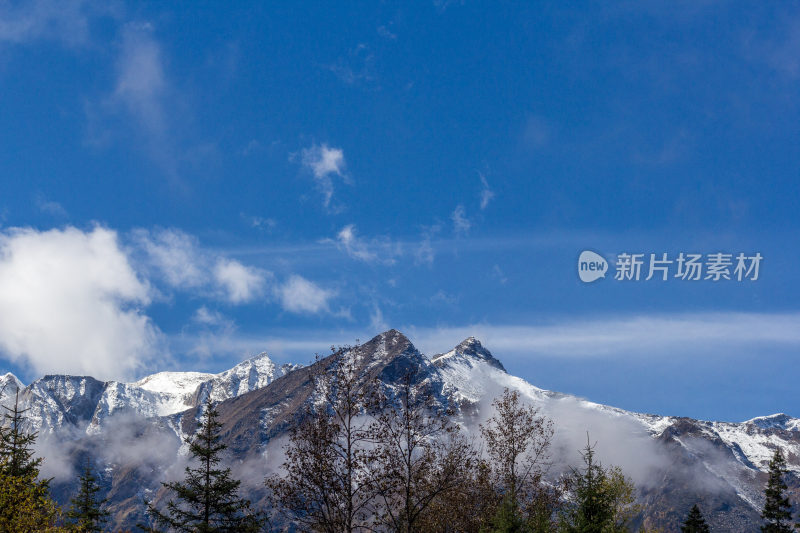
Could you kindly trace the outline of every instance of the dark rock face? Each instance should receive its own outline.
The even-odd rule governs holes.
[[[245,483],[248,494],[255,502],[264,503],[263,477],[281,463],[280,452],[290,428],[300,420],[309,402],[315,402],[315,378],[331,369],[335,355],[330,355],[309,366],[285,368],[275,374],[276,378],[265,386],[249,390],[264,377],[258,373],[271,364],[256,357],[198,386],[191,399],[192,408],[165,416],[142,416],[123,409],[111,419],[123,421],[96,433],[85,431],[107,384],[88,377],[47,376],[20,391],[35,415],[47,420],[46,426],[72,429],[63,433],[67,456],[77,466],[87,454],[103,459],[101,481],[107,491],[114,529],[128,529],[144,519],[142,499],[159,501],[164,495],[159,482],[182,477],[182,456],[177,453],[182,442],[195,432],[200,413],[197,406],[213,391],[212,382],[226,399],[218,403],[224,443],[229,447],[228,463]],[[759,531],[763,488],[766,478],[763,456],[775,442],[782,443],[789,466],[800,471],[800,421],[783,414],[762,417],[738,425],[631,413],[595,405],[586,412],[626,417],[648,427],[654,444],[667,459],[666,464],[654,469],[639,489],[639,499],[646,511],[635,524],[677,532],[691,505],[698,503],[714,531]],[[520,381],[506,374],[504,367],[476,338],[467,338],[451,351],[428,359],[398,330],[389,330],[358,346],[337,354],[349,358],[360,379],[379,383],[388,392],[411,372],[416,384],[424,383],[440,406],[452,409],[455,416],[476,412],[467,404],[452,404],[448,395],[462,383],[476,385],[475,379],[495,379],[493,391]],[[54,494],[61,502],[67,502],[74,488],[72,483],[53,483]],[[800,480],[794,472],[789,477],[790,489],[796,497],[800,490]],[[542,391],[541,401],[558,401],[569,396]],[[122,432],[132,448],[113,453]],[[464,382],[453,381],[453,376],[461,376]]]

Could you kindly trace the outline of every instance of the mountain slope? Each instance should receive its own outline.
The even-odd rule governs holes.
[[[147,376],[136,382],[130,383],[113,381],[103,382],[87,376],[50,375],[39,379],[22,389],[21,400],[24,408],[28,408],[28,429],[46,434],[67,428],[90,434],[99,432],[110,418],[115,415],[127,414],[145,418],[164,417],[187,410],[201,403],[210,393],[215,402],[231,398],[262,387],[279,377],[296,368],[296,365],[275,365],[264,352],[219,374],[192,372],[162,372]],[[7,390],[13,390],[16,378],[8,373],[2,380],[9,383]]]
[[[430,388],[441,407],[448,407],[465,430],[478,436],[478,425],[492,414],[491,402],[507,388],[519,391],[523,399],[555,422],[549,477],[553,479],[581,460],[577,452],[586,444],[587,431],[603,464],[619,465],[635,482],[646,511],[640,522],[674,532],[691,505],[700,501],[707,518],[716,531],[757,531],[767,461],[777,446],[785,451],[789,466],[791,491],[800,489],[800,420],[781,414],[761,417],[740,423],[716,422],[634,413],[539,388],[507,373],[501,363],[475,338],[466,339],[449,352],[427,358],[401,333],[392,329],[342,354],[351,361],[360,380],[376,381],[388,391],[410,373]],[[89,377],[47,376],[22,389],[21,397],[31,411],[33,426],[55,436],[66,451],[61,459],[54,453],[44,453],[48,460],[73,465],[87,452],[97,456],[105,468],[103,476],[117,527],[127,527],[142,519],[142,497],[158,498],[160,481],[180,477],[187,450],[185,440],[195,431],[201,403],[209,396],[218,403],[224,441],[229,447],[234,471],[256,500],[263,497],[263,477],[279,467],[289,429],[302,417],[308,403],[318,401],[314,380],[330,370],[333,355],[306,367],[277,366],[263,353],[219,374],[159,373],[134,383],[101,382]],[[67,500],[71,486],[55,484],[58,497]],[[7,389],[22,385],[6,374]]]

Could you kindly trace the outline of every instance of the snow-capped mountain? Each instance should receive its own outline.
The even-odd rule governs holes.
[[[24,388],[24,384],[17,379],[12,373],[7,373],[0,377],[0,404],[6,403],[9,398],[13,399],[18,391]]]
[[[184,411],[202,403],[209,394],[216,401],[221,401],[265,386],[275,379],[294,369],[296,365],[275,365],[264,352],[219,374],[192,372],[162,372],[150,375],[131,383],[112,381],[103,382],[87,376],[47,375],[25,387],[11,374],[6,374],[0,381],[0,400],[7,404],[13,397],[17,387],[21,388],[20,400],[24,409],[29,409],[27,421],[31,430],[48,433],[67,427],[91,434],[99,432],[106,421],[115,414],[127,413],[146,419],[163,417]]]
[[[451,409],[464,429],[478,435],[477,426],[492,414],[491,402],[507,388],[517,390],[524,399],[553,421],[555,431],[551,448],[552,477],[581,460],[578,454],[589,434],[603,463],[618,465],[634,480],[646,510],[640,521],[673,532],[693,503],[700,502],[715,531],[757,531],[767,464],[776,447],[782,448],[789,462],[791,491],[800,490],[800,420],[781,414],[761,417],[740,423],[717,422],[635,413],[540,388],[507,373],[502,364],[475,337],[466,339],[449,352],[426,357],[401,333],[392,329],[345,353],[362,379],[378,381],[389,390],[411,372],[433,392],[437,401]],[[155,374],[133,383],[101,382],[89,377],[47,376],[22,389],[21,397],[29,411],[33,428],[82,440],[74,449],[95,449],[106,465],[107,483],[117,527],[128,526],[141,516],[141,490],[157,491],[160,481],[185,447],[174,445],[195,432],[198,408],[208,395],[217,402],[223,427],[223,437],[257,501],[264,475],[279,465],[280,449],[291,426],[302,416],[304,405],[320,400],[315,392],[315,376],[330,369],[333,355],[308,366],[277,366],[263,353],[217,375],[177,372]],[[121,413],[133,413],[138,417],[131,444],[117,444],[105,431]],[[146,442],[147,452],[113,451],[114,446],[135,446],[138,441]],[[9,391],[23,385],[8,374],[0,380]],[[151,458],[155,449],[161,449],[161,459]]]

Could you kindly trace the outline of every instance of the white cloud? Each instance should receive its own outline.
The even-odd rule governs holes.
[[[488,182],[483,174],[479,172],[479,176],[483,187],[480,194],[480,209],[485,210],[489,203],[494,198],[495,194],[490,188]]]
[[[324,197],[323,205],[327,208],[329,207],[333,196],[334,188],[332,176],[344,177],[345,162],[342,149],[338,148],[332,148],[325,144],[313,146],[302,150],[302,164],[311,170],[318,188]]]
[[[199,249],[197,239],[179,230],[173,229],[157,230],[153,232],[140,229],[134,231],[134,239],[138,246],[142,248],[147,255],[148,263],[157,270],[161,277],[172,287],[184,289],[201,287],[209,282],[208,261]]]
[[[259,269],[246,266],[235,260],[219,258],[213,271],[217,285],[224,289],[227,299],[232,303],[242,303],[250,301],[263,294],[266,283],[267,273]]]
[[[715,313],[663,314],[628,316],[600,319],[566,320],[543,325],[500,325],[478,324],[460,327],[427,329],[414,329],[414,338],[425,353],[437,353],[450,348],[456,342],[469,336],[477,336],[490,350],[532,356],[581,357],[651,356],[656,357],[695,353],[730,353],[734,350],[751,350],[756,347],[763,351],[768,346],[800,346],[800,313],[771,314],[719,312]]]
[[[436,224],[432,226],[423,227],[422,232],[422,237],[414,252],[415,262],[416,265],[425,264],[432,265],[435,257],[435,251],[432,244],[432,239],[441,229],[440,225]]]
[[[231,324],[231,322],[227,319],[218,311],[209,309],[205,306],[202,306],[197,309],[193,317],[194,322],[207,326],[218,326]]]
[[[396,256],[401,255],[401,250],[399,245],[394,244],[388,239],[374,239],[369,242],[358,236],[356,228],[354,224],[350,224],[341,229],[336,237],[337,245],[353,258],[368,262],[382,262],[388,264],[394,264]]]
[[[466,211],[463,205],[459,204],[455,209],[451,215],[451,219],[453,223],[455,234],[464,234],[468,233],[471,227],[471,223],[466,216]]]
[[[90,374],[99,378],[125,378],[130,376],[160,350],[160,332],[140,310],[150,302],[150,290],[147,282],[138,277],[120,246],[115,232],[101,227],[85,232],[72,227],[61,230],[39,231],[30,228],[8,230],[0,234],[0,351],[11,360],[24,363],[38,373],[55,373]]]
[[[319,313],[329,310],[328,301],[335,295],[334,291],[324,289],[310,281],[298,275],[292,275],[284,284],[277,288],[277,294],[284,308],[289,311],[297,313]]]
[[[241,216],[244,220],[248,222],[251,227],[269,232],[273,230],[277,225],[277,221],[272,218],[268,218],[257,216],[248,216],[242,213]]]
[[[384,320],[384,316],[382,311],[377,304],[373,306],[373,310],[370,314],[370,327],[372,331],[380,332],[385,331],[389,329],[388,323]]]
[[[377,255],[369,250],[363,240],[359,239],[356,234],[355,225],[351,224],[344,227],[337,235],[337,241],[346,251],[350,256],[365,261],[370,262],[377,259]]]
[[[492,269],[492,276],[496,278],[501,284],[507,284],[508,279],[502,270],[499,265],[495,264]]]
[[[55,217],[59,217],[63,218],[69,215],[62,205],[57,202],[48,200],[40,195],[36,197],[36,206],[41,212]]]
[[[146,253],[145,262],[154,273],[174,289],[205,291],[205,295],[219,298],[234,304],[246,303],[264,294],[268,280],[273,276],[271,272],[251,266],[247,266],[236,260],[203,250],[196,238],[176,229],[164,229],[151,232],[141,229],[133,232],[135,244]]]
[[[161,49],[152,32],[153,28],[150,24],[129,24],[124,28],[121,52],[117,64],[117,77],[114,95],[117,100],[123,102],[132,116],[146,127],[152,133],[163,133],[165,118],[162,99],[167,87],[163,66]]]
[[[0,42],[4,41],[19,44],[24,44],[41,39],[50,39],[60,41],[67,45],[73,46],[85,43],[88,39],[89,31],[88,9],[89,3],[83,0],[27,0],[14,7],[11,2],[0,3]]]

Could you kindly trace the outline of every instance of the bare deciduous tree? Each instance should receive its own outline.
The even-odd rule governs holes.
[[[548,451],[553,434],[553,423],[544,416],[540,416],[537,409],[523,404],[517,391],[512,391],[506,388],[502,396],[493,401],[496,412],[485,424],[480,427],[491,462],[497,488],[506,508],[504,512],[516,515],[523,511],[530,517],[538,521],[542,519],[541,514],[549,515],[547,502],[552,500],[549,489],[542,484],[542,479],[547,467]]]
[[[266,484],[271,489],[276,505],[290,521],[300,524],[312,531],[333,533],[364,531],[371,519],[367,506],[372,499],[367,473],[367,441],[365,405],[369,383],[359,375],[353,357],[354,349],[340,349],[332,359],[318,360],[315,365],[314,376],[316,400],[306,406],[299,424],[292,429],[283,467],[285,475],[268,477]]]
[[[375,448],[372,453],[371,472],[376,494],[376,518],[391,531],[406,533],[420,531],[424,516],[434,503],[444,498],[447,493],[456,489],[467,477],[467,472],[476,459],[474,448],[460,433],[458,427],[450,422],[448,415],[436,401],[432,391],[420,378],[418,369],[406,373],[397,387],[378,394],[372,409],[375,419],[370,429]]]

